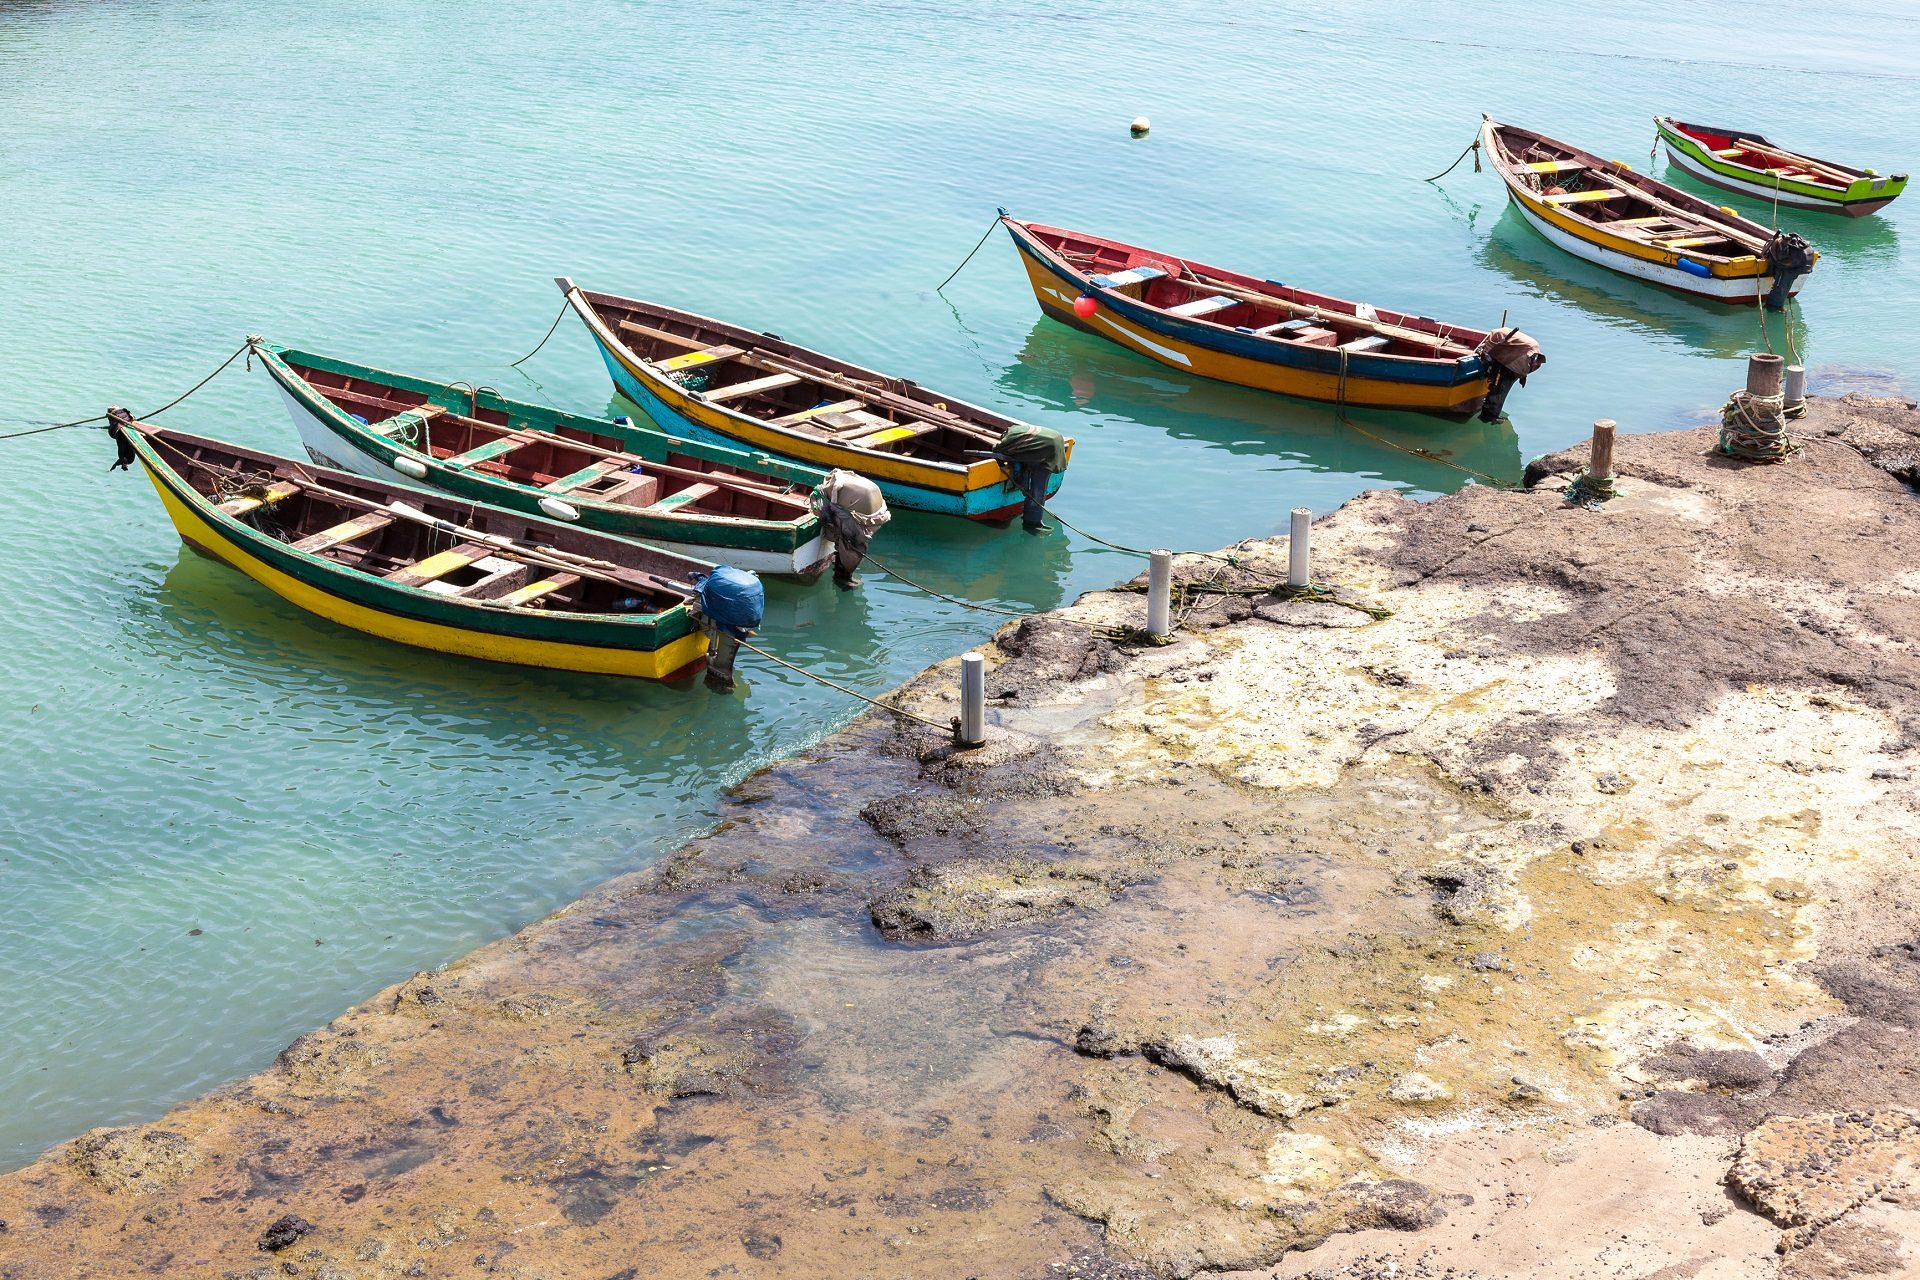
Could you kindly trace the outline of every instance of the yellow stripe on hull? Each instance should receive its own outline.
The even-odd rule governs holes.
[[[443,653],[519,665],[583,673],[662,679],[688,668],[703,658],[708,642],[696,631],[653,651],[606,648],[484,633],[397,615],[347,601],[291,577],[239,551],[226,533],[211,525],[195,510],[178,499],[149,469],[148,474],[178,532],[187,542],[226,563],[297,607],[351,629],[394,642]]]
[[[1079,319],[1072,310],[1073,299],[1050,271],[1023,252],[1020,257],[1040,306],[1057,319],[1100,336],[1176,370],[1247,387],[1309,400],[1358,406],[1438,412],[1460,412],[1479,405],[1487,393],[1484,378],[1449,386],[1398,382],[1348,375],[1343,391],[1338,373],[1321,373],[1225,353],[1140,328],[1103,305],[1090,322]]]
[[[1008,476],[1000,463],[986,459],[962,469],[923,464],[866,450],[850,449],[770,427],[742,414],[733,414],[685,395],[674,383],[641,366],[623,351],[608,348],[630,376],[649,389],[678,414],[715,433],[772,454],[792,458],[816,467],[854,469],[868,478],[891,481],[944,492],[966,493],[1007,483]]]

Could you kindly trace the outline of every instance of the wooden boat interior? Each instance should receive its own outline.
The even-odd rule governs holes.
[[[1233,275],[1118,243],[1027,225],[1026,231],[1081,273],[1099,278],[1147,306],[1180,317],[1297,345],[1451,362],[1469,355],[1485,334],[1248,277]]]
[[[854,448],[948,465],[969,466],[997,445],[1008,422],[965,406],[951,407],[918,385],[808,358],[784,342],[768,343],[732,326],[719,327],[678,312],[596,297],[590,300],[601,321],[639,358],[707,402],[786,430]]]
[[[1495,132],[1500,151],[1493,160],[1547,204],[1608,233],[1695,258],[1734,259],[1761,252],[1763,240],[1739,229],[1731,218],[1704,204],[1695,209],[1641,184],[1652,182],[1638,174],[1622,173],[1587,155],[1553,141],[1508,128]]]
[[[571,530],[535,528],[508,512],[405,492],[404,503],[468,532],[454,532],[393,512],[388,505],[403,493],[336,471],[319,480],[305,468],[270,455],[245,453],[215,442],[147,429],[144,433],[166,463],[211,505],[268,536],[358,572],[440,595],[496,604],[582,613],[655,613],[686,600],[682,590],[652,581],[651,574],[671,575],[689,563],[643,548],[631,548],[635,562],[614,572],[570,570],[559,566],[564,560],[582,556],[600,560],[621,542],[583,537]],[[525,546],[505,546],[467,536],[473,532],[504,537]],[[541,556],[542,546],[563,553],[558,558]]]
[[[364,423],[369,431],[394,438],[439,460],[505,481],[537,488],[571,502],[592,501],[654,511],[788,522],[804,521],[810,514],[807,489],[709,460],[669,451],[659,463],[625,452],[619,439],[558,421],[546,429],[457,393],[441,398],[469,402],[457,409],[433,402],[430,395],[369,378],[306,366],[290,359],[286,365],[338,408]]]
[[[1772,145],[1763,137],[1677,122],[1672,122],[1673,128],[1698,142],[1718,157],[1731,163],[1806,182],[1847,188],[1857,178],[1865,176],[1863,172],[1787,151]]]

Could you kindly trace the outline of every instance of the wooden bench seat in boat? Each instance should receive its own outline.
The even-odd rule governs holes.
[[[603,460],[594,462],[575,472],[549,482],[539,487],[550,493],[563,494],[608,474],[621,469],[624,462]]]
[[[1166,309],[1168,314],[1185,318],[1202,318],[1216,312],[1240,305],[1241,299],[1224,296],[1209,296],[1188,301]]]
[[[888,424],[883,428],[870,434],[850,438],[845,442],[852,446],[867,448],[877,448],[903,440],[917,437],[938,430],[942,423],[921,421],[902,424]]]
[[[1681,235],[1669,237],[1658,236],[1652,237],[1654,242],[1667,249],[1679,249],[1696,248],[1715,243],[1726,243],[1726,236],[1717,234]]]
[[[1306,329],[1313,327],[1311,321],[1304,319],[1292,319],[1248,330],[1252,335],[1265,337],[1270,336],[1291,337]]]
[[[1368,335],[1338,344],[1340,349],[1353,353],[1363,353],[1383,350],[1390,345],[1387,338],[1377,335]]]
[[[769,420],[774,425],[790,425],[804,422],[828,413],[842,413],[863,407],[865,401],[858,399],[850,399],[837,402],[823,403],[804,410],[774,418]]]
[[[1141,266],[1123,270],[1106,275],[1098,275],[1090,277],[1090,283],[1102,288],[1118,288],[1167,277],[1167,272],[1159,267]]]
[[[1546,203],[1558,206],[1562,205],[1592,203],[1624,198],[1625,192],[1613,189],[1596,189],[1573,192],[1567,192],[1543,197]]]
[[[1312,346],[1333,347],[1338,345],[1338,334],[1331,329],[1310,325],[1306,328],[1286,335],[1289,340]]]
[[[1523,164],[1518,167],[1524,171],[1544,175],[1555,175],[1582,171],[1588,167],[1584,162],[1570,159],[1541,161]]]
[[[445,407],[428,404],[400,412],[376,422],[366,424],[369,431],[385,436],[407,426],[424,427],[440,416],[449,412]]]
[[[446,463],[470,467],[495,458],[531,443],[528,438],[509,435],[496,439],[457,455],[451,455],[443,459]]]
[[[721,344],[655,362],[657,368],[666,372],[676,372],[719,361],[729,360],[745,353],[743,349],[729,344]]]
[[[536,582],[519,587],[501,596],[493,598],[490,603],[507,607],[515,607],[528,604],[550,593],[561,590],[579,581],[579,575],[565,572],[559,572]]]
[[[782,372],[705,392],[703,397],[711,404],[750,396],[784,388],[803,381],[798,375]]]
[[[661,511],[676,509],[694,504],[717,492],[718,486],[705,483],[696,483],[656,501],[650,504],[650,510]]]
[[[428,556],[412,564],[394,570],[382,576],[397,584],[405,586],[421,586],[490,556],[493,549],[484,543],[468,542]]]
[[[474,581],[461,585],[438,581],[426,583],[424,588],[437,594],[475,600],[490,600],[506,594],[525,585],[531,575],[529,565],[494,554],[475,561],[473,567],[482,575]]]
[[[619,329],[636,335],[670,343],[676,345],[684,350],[702,349],[704,345],[703,340],[675,334],[666,330],[642,324],[629,320],[623,320],[618,323]]]
[[[263,506],[279,502],[300,492],[299,486],[287,481],[277,481],[267,487],[263,495],[258,497],[244,496],[230,499],[219,504],[219,509],[228,515],[239,516]]]
[[[375,512],[369,512],[291,543],[294,550],[316,553],[356,540],[392,524],[395,517]]]

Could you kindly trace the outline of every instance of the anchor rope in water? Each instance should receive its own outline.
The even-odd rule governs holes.
[[[1474,153],[1475,162],[1474,167],[1474,172],[1482,172],[1477,152],[1482,142],[1477,133],[1475,138],[1468,148],[1462,151],[1455,161],[1444,170],[1437,174],[1422,180],[1428,183],[1435,182],[1451,173],[1466,158],[1469,153]]]
[[[936,294],[944,289],[968,264],[991,235],[1000,220],[1005,214],[1005,210],[1000,210],[994,221],[990,224],[977,243],[961,262],[935,289]]]
[[[517,368],[521,364],[530,359],[539,352],[557,329],[558,325],[565,316],[570,306],[569,302],[563,299],[560,309],[547,333],[535,347],[519,359],[509,363],[509,367]]]
[[[242,355],[250,351],[255,340],[250,337],[215,369],[175,399],[154,410],[135,416],[143,420],[158,416],[183,402],[210,382]],[[101,414],[93,417],[69,422],[44,425],[27,430],[8,433],[0,436],[0,440],[15,439],[69,428],[107,422],[107,415]]]
[[[739,639],[740,646],[788,670],[853,697],[872,706],[943,732],[952,732],[954,725],[944,725],[901,707],[876,699],[784,659],[744,639]]]

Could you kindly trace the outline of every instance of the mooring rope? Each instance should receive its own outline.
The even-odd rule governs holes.
[[[509,363],[509,367],[516,368],[525,361],[530,359],[541,350],[557,329],[558,325],[565,316],[570,306],[570,302],[563,299],[560,310],[546,334],[535,348],[519,359]]]
[[[1723,455],[1750,461],[1779,461],[1791,456],[1798,449],[1787,433],[1783,396],[1756,396],[1743,389],[1733,393],[1724,407],[1716,451]]]
[[[156,409],[136,416],[143,420],[158,416],[183,402],[210,382],[243,354],[250,351],[255,340],[250,338],[211,372],[175,399]],[[0,435],[0,440],[14,439],[63,429],[107,422],[107,415],[102,414],[90,418],[36,427],[32,429]]]
[[[959,274],[986,242],[1005,214],[1005,210],[1000,210],[974,247],[956,268],[936,287],[935,292],[939,292]]]
[[[1470,153],[1474,154],[1474,172],[1482,172],[1478,152],[1482,142],[1478,132],[1476,137],[1467,149],[1463,150],[1453,163],[1439,173],[1422,181],[1429,183],[1435,182],[1451,173]]]
[[[905,709],[876,699],[779,657],[741,638],[740,646],[788,670],[867,703],[872,706],[943,732],[953,732],[954,724],[944,725]]]
[[[869,553],[864,558],[864,562],[906,585],[936,598],[974,610],[1014,617],[1031,616],[1038,611],[1034,609],[1012,609],[976,601],[971,601],[949,595],[922,583],[881,561]]]

